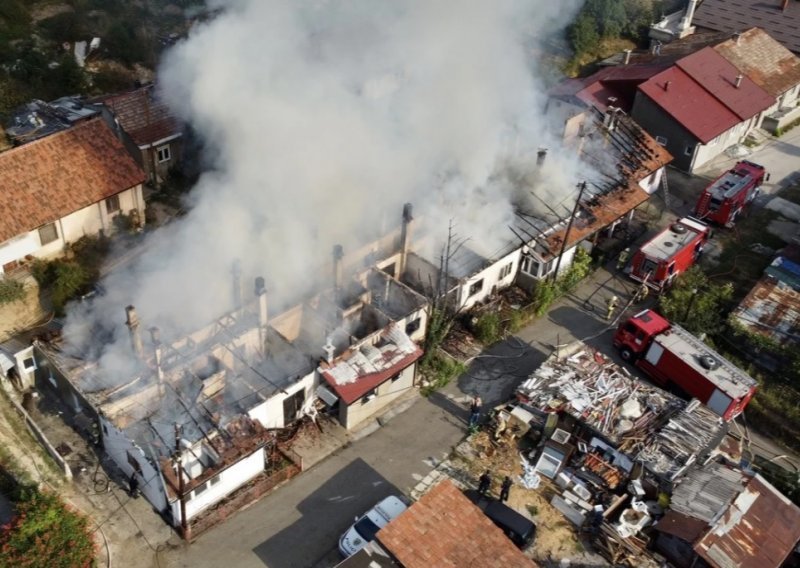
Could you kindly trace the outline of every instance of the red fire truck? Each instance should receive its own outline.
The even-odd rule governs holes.
[[[695,211],[698,218],[704,221],[711,222],[728,227],[733,226],[737,217],[746,205],[750,203],[757,195],[760,187],[767,176],[764,167],[748,161],[740,161],[735,166],[705,188],[696,205]]]
[[[613,342],[624,360],[631,362],[641,369],[656,383],[675,391],[686,398],[696,398],[714,412],[726,420],[734,418],[742,412],[756,391],[757,385],[756,381],[686,330],[670,322],[652,310],[645,310],[620,325],[615,334]]]
[[[632,257],[630,276],[635,280],[645,283],[650,287],[660,291],[671,283],[680,274],[693,265],[701,253],[710,235],[710,227],[690,217],[686,217],[672,224],[641,247]]]

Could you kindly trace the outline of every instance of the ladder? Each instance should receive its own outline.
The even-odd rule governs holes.
[[[669,212],[671,211],[671,206],[669,188],[667,176],[667,170],[665,166],[662,174],[661,183],[663,191],[663,198],[665,206],[666,211]]]

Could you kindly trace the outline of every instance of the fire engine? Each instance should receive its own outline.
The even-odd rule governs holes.
[[[755,393],[757,385],[755,380],[686,330],[670,322],[652,310],[645,310],[620,325],[612,341],[623,359],[634,364],[647,374],[655,383],[668,388],[687,398],[695,397],[726,421],[734,418],[742,412]]]
[[[659,291],[670,285],[675,278],[694,264],[700,255],[710,235],[710,228],[703,223],[690,217],[686,217],[675,222],[642,246],[632,257],[630,275],[633,279],[644,283],[648,286]]]
[[[696,215],[699,219],[727,227],[731,227],[745,206],[751,202],[757,195],[764,180],[768,177],[763,166],[747,161],[740,161],[730,170],[725,173],[705,188],[698,201],[695,209]]]

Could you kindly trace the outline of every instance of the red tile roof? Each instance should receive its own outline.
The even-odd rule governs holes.
[[[178,122],[171,114],[167,106],[156,97],[153,85],[149,85],[130,92],[103,97],[97,100],[110,108],[119,121],[123,129],[139,147],[151,144],[181,133],[181,128]]]
[[[406,568],[461,568],[469,566],[482,567],[496,566],[506,568],[535,568],[536,564],[528,558],[476,507],[448,479],[435,487],[397,518],[377,533],[377,540]]]
[[[741,122],[741,119],[682,70],[677,67],[671,67],[639,86],[639,90],[659,106],[704,144]]]
[[[766,92],[748,77],[742,73],[730,62],[711,47],[707,47],[677,61],[676,65],[707,91],[721,102],[743,121],[747,120],[773,105],[776,101],[774,97]],[[737,76],[741,76],[740,86],[736,86]]]
[[[566,79],[550,90],[549,96],[568,100],[573,97],[587,105],[594,106],[603,111],[607,110],[609,96],[617,98],[615,106],[629,112],[632,106],[637,86],[665,68],[668,64],[655,64],[651,65],[625,65],[617,67],[606,67],[587,77],[576,79]]]
[[[145,174],[104,122],[99,118],[85,122],[63,131],[4,152],[0,154],[0,242],[30,231],[144,182]]]

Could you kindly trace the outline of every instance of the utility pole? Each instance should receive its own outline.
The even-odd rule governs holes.
[[[181,429],[177,422],[175,424],[175,461],[177,468],[179,499],[180,504],[181,526],[181,530],[184,540],[190,540],[191,535],[186,516],[186,506],[184,494],[185,490],[180,443],[180,437]]]
[[[583,194],[587,187],[587,181],[583,181],[578,184],[579,192],[568,223],[564,236],[561,248],[558,257],[555,269],[553,273],[553,282],[557,282],[558,275],[564,252],[566,248],[573,223],[578,211]]]

